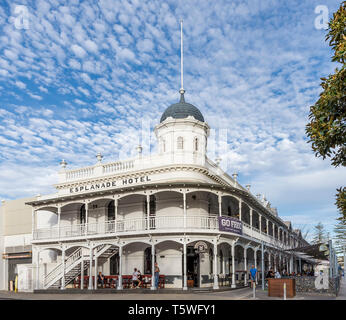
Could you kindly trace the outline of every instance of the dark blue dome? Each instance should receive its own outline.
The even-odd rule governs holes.
[[[199,109],[191,104],[185,102],[183,93],[181,93],[180,103],[173,104],[166,109],[162,116],[160,120],[160,123],[167,119],[165,118],[171,117],[175,119],[183,119],[189,117],[187,116],[192,116],[197,120],[204,122],[204,118],[202,114]]]

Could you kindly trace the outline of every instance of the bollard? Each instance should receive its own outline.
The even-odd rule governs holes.
[[[286,300],[286,284],[285,282],[283,286],[284,294],[284,300]]]
[[[256,297],[256,284],[257,283],[253,282],[253,299],[257,298]]]

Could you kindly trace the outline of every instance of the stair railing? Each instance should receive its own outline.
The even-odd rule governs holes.
[[[45,287],[55,278],[62,275],[62,268],[63,264],[62,262],[57,266],[50,272],[46,275],[44,281],[44,285]],[[81,257],[82,248],[77,248],[65,261],[65,269]]]

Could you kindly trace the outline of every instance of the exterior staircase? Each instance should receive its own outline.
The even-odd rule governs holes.
[[[79,248],[66,258],[65,263],[65,286],[72,282],[75,278],[81,275],[81,263],[83,259],[84,274],[86,273],[85,271],[89,268],[90,262],[90,254],[83,254],[82,248]],[[50,288],[53,289],[57,289],[61,287],[61,282],[63,275],[63,265],[64,264],[60,263],[50,272],[46,275],[44,279],[43,288],[46,289]],[[111,245],[104,245],[97,248],[96,256],[97,256],[99,265],[103,263],[114,255],[118,252],[118,248]]]

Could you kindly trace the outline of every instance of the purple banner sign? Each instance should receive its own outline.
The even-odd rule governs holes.
[[[218,217],[219,225],[219,229],[220,231],[236,233],[237,234],[242,235],[242,222],[239,220],[235,218],[227,217]]]

